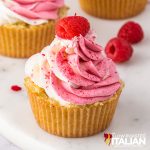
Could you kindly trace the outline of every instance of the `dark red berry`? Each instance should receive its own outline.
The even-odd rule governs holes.
[[[105,48],[105,52],[107,56],[107,57],[111,58],[114,62],[119,62],[117,63],[128,61],[131,57],[133,52],[133,48],[132,48],[131,44],[130,44],[125,40],[121,38],[114,38],[110,40],[107,44]]]
[[[143,31],[140,25],[139,24],[132,21],[128,21],[130,22],[125,23],[120,29],[118,33],[118,37],[121,38],[125,39],[126,40],[130,43],[135,43],[139,42],[143,39],[144,35]]]

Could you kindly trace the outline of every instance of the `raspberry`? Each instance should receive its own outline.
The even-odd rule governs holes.
[[[56,35],[62,38],[67,39],[71,39],[75,36],[79,36],[81,34],[83,36],[85,36],[88,32],[90,28],[90,25],[87,19],[83,17],[79,16],[68,16],[70,17],[66,17],[58,21],[56,25]]]
[[[21,87],[17,85],[13,85],[12,87],[11,85],[11,90],[16,91],[16,92],[22,90],[22,88]]]
[[[125,40],[121,38],[114,38],[110,40],[107,44],[105,48],[105,52],[107,56],[107,57],[111,58],[114,62],[124,62],[130,59],[131,55],[132,57],[133,50],[130,44]]]
[[[139,42],[143,39],[144,35],[143,31],[140,25],[137,23],[130,21],[128,22],[121,27],[118,33],[118,37],[121,38],[122,38],[126,40],[130,43],[135,43]]]

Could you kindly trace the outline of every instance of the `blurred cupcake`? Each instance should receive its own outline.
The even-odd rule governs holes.
[[[50,43],[54,38],[54,29],[55,23],[58,19],[63,17],[65,16],[68,9],[64,4],[64,0],[57,0],[53,1],[45,0],[40,1],[38,0],[29,0],[31,1],[23,0],[25,1],[19,0],[3,0],[1,1],[0,2],[0,54],[3,55],[11,57],[25,58],[30,56],[38,52],[44,47]]]
[[[81,7],[84,11],[91,15],[102,18],[109,19],[122,19],[134,16],[138,14],[143,11],[147,3],[147,0],[79,0]]]
[[[52,134],[65,137],[83,137],[92,135],[100,132],[108,127],[112,119],[123,87],[123,83],[120,79],[114,64],[111,59],[107,58],[103,55],[102,47],[96,44],[94,40],[95,36],[90,29],[90,26],[88,20],[79,16],[71,16],[58,21],[56,28],[56,36],[53,42],[39,53],[31,57],[27,62],[25,68],[26,76],[25,81],[25,85],[27,89],[32,109],[36,120],[41,128]]]

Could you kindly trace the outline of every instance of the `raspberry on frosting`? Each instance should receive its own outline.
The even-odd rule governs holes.
[[[58,21],[56,25],[56,35],[64,39],[71,39],[76,36],[79,36],[81,34],[83,36],[85,36],[88,32],[90,28],[90,25],[87,19],[83,17],[79,16],[68,16],[70,17],[66,17]]]

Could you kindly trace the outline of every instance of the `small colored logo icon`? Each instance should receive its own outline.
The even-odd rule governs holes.
[[[110,145],[111,144],[112,134],[108,133],[104,133],[104,140],[107,145]]]

